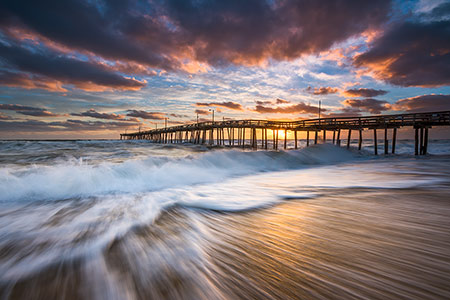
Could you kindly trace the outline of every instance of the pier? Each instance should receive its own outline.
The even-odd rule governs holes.
[[[352,137],[356,132],[358,139],[358,150],[362,149],[363,131],[369,131],[373,132],[374,154],[378,154],[378,141],[377,134],[384,135],[384,154],[395,153],[397,130],[403,127],[410,127],[414,129],[415,145],[414,149],[415,155],[427,155],[429,130],[433,127],[440,126],[450,126],[450,111],[440,111],[442,112],[416,113],[359,117],[340,117],[309,119],[293,121],[245,120],[232,120],[201,122],[131,133],[120,133],[120,140],[149,140],[159,143],[185,143],[204,144],[214,146],[238,147],[256,149],[268,149],[269,132],[271,133],[272,147],[276,151],[279,147],[279,132],[284,130],[284,136],[281,141],[285,150],[287,146],[288,133],[294,133],[294,148],[298,149],[298,132],[306,132],[306,146],[317,143],[321,134],[323,142],[327,142],[327,132],[332,132],[331,142],[340,146],[342,142],[349,149]],[[389,143],[388,134],[392,130],[391,143]],[[246,140],[246,136],[251,137]]]

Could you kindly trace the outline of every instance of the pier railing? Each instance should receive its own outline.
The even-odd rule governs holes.
[[[347,145],[349,148],[352,130],[359,130],[359,149],[361,149],[362,137],[362,130],[373,130],[375,154],[377,154],[377,130],[384,129],[385,137],[384,142],[386,155],[388,151],[388,143],[387,139],[388,129],[393,129],[392,146],[392,153],[395,153],[395,141],[398,127],[411,127],[415,129],[415,154],[426,154],[428,142],[428,129],[434,126],[450,126],[450,111],[417,113],[355,117],[335,117],[289,121],[253,120],[231,120],[202,122],[137,132],[120,134],[120,139],[145,139],[161,143],[180,143],[185,142],[224,146],[246,146],[246,129],[250,129],[250,146],[256,149],[258,145],[258,138],[257,129],[261,130],[261,146],[267,150],[268,130],[272,130],[273,148],[278,150],[278,131],[285,131],[284,140],[284,147],[286,148],[287,135],[288,131],[294,132],[295,148],[297,148],[297,131],[306,131],[306,141],[308,147],[310,132],[314,132],[314,143],[317,143],[318,131],[323,131],[323,138],[326,142],[326,131],[333,131],[333,143],[341,144],[341,130],[348,130]],[[225,140],[226,132],[228,136]]]

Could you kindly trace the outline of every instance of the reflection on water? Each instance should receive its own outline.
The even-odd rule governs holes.
[[[115,158],[106,165],[102,162],[68,165],[69,172],[58,173],[51,157],[45,165],[33,166],[28,162],[1,168],[0,176],[17,189],[37,179],[45,186],[35,194],[5,189],[0,199],[0,299],[353,299],[450,299],[450,173],[448,156],[417,158],[400,156],[383,159],[322,147],[289,153],[275,153],[207,152],[194,150],[151,148],[147,157],[141,144],[137,144],[132,161],[113,151]],[[152,175],[145,173],[145,167],[158,174],[197,171],[214,165],[217,160],[226,160],[215,169],[223,171],[193,178],[178,177],[163,188],[155,188]],[[129,171],[140,172],[140,183],[134,186],[137,191],[114,187],[115,180],[132,175]],[[83,192],[75,193],[83,188],[83,178],[70,178],[89,174],[102,189],[87,186]],[[61,189],[51,180],[59,177],[64,181],[73,180],[71,190]],[[79,149],[84,155],[99,151]],[[159,176],[159,183],[173,179]],[[238,164],[229,163],[234,155]],[[123,162],[113,161],[122,156]],[[100,177],[106,171],[107,179]]]

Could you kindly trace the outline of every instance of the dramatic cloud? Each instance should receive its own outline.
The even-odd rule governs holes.
[[[13,43],[8,45],[0,42],[0,65],[4,68],[14,69],[20,72],[26,72],[36,74],[38,81],[44,82],[43,88],[51,89],[47,87],[52,83],[59,82],[58,86],[61,90],[61,83],[72,84],[82,89],[86,90],[99,91],[107,89],[130,90],[137,90],[145,86],[145,83],[134,79],[127,78],[113,71],[109,70],[104,66],[93,62],[80,60],[75,58],[59,54],[46,48],[37,48],[33,49]],[[9,82],[5,78],[5,74],[0,74],[0,82],[4,82],[7,85],[22,85],[26,88],[32,87],[27,82],[33,79],[22,73],[16,73]],[[45,83],[47,79],[50,83]]]
[[[261,105],[256,105],[255,109],[253,110],[259,113],[272,113],[291,114],[295,113],[297,114],[310,113],[314,113],[314,114],[318,113],[318,107],[313,106],[303,103],[297,103],[299,104],[294,104],[286,106],[278,107],[269,107]],[[322,109],[320,110],[324,112],[328,110]]]
[[[344,94],[345,96],[352,97],[374,97],[384,95],[388,92],[384,90],[379,90],[367,88],[359,88],[357,89],[350,89],[345,91]]]
[[[210,113],[209,111],[200,109],[196,109],[195,112],[196,114],[203,115],[209,115]]]
[[[389,109],[390,107],[387,101],[378,100],[370,98],[366,99],[347,99],[342,102],[345,105],[350,107],[354,109],[359,109],[360,111],[369,112],[374,114],[378,114]]]
[[[70,115],[75,116],[79,116],[90,117],[99,119],[118,120],[123,120],[125,117],[123,115],[119,115],[112,113],[101,113],[97,112],[93,109],[88,110],[88,111],[80,113],[73,113]]]
[[[76,120],[69,120],[58,122],[46,122],[31,120],[22,120],[20,121],[0,121],[0,131],[7,132],[43,132],[66,131],[94,131],[117,130],[123,130],[129,128],[134,128],[141,124],[134,122],[106,122],[96,121],[92,122]]]
[[[306,89],[307,92],[312,94],[315,95],[323,95],[334,94],[338,92],[338,90],[337,88],[327,87],[313,88],[310,86],[309,85]]]
[[[9,110],[14,111],[17,113],[30,116],[41,117],[55,117],[60,116],[60,115],[52,113],[52,112],[46,110],[46,109],[34,107],[20,105],[12,104],[0,104],[0,110]]]
[[[40,76],[14,72],[2,71],[0,69],[0,85],[12,87],[18,87],[26,89],[40,89],[57,92],[66,92],[67,90],[62,87],[62,82],[60,81]]]
[[[197,72],[208,70],[209,65],[221,67],[228,64],[255,65],[270,58],[278,60],[290,60],[301,56],[326,50],[336,43],[380,25],[386,21],[391,6],[389,0],[365,1],[355,5],[353,0],[315,1],[258,1],[219,0],[205,1],[188,0],[184,1],[85,1],[81,0],[49,1],[6,0],[0,3],[1,18],[0,25],[0,52],[2,69],[18,74],[13,79],[2,78],[0,84],[60,91],[62,84],[69,84],[81,89],[98,91],[107,89],[128,90],[138,90],[144,86],[145,82],[134,79],[134,75],[155,76],[159,70]],[[39,79],[35,87],[30,78]]]
[[[163,120],[167,117],[166,116],[164,113],[158,112],[150,112],[139,110],[128,110],[127,112],[127,116],[135,117],[144,119],[159,120]]]
[[[231,102],[220,102],[202,103],[199,102],[195,104],[198,106],[209,107],[221,107],[230,109],[235,110],[243,110],[243,108],[241,104],[235,102]]]
[[[184,115],[172,113],[170,114],[169,115],[169,116],[177,118],[186,118],[189,116],[185,115]]]
[[[372,43],[368,51],[355,57],[354,64],[359,67],[363,67],[372,73],[374,77],[392,84],[400,86],[415,86],[428,87],[450,85],[450,18],[435,21],[423,22],[418,21],[414,22],[410,21],[394,25],[391,28]],[[448,10],[441,10],[438,6],[437,11],[442,13],[446,11],[449,16]]]
[[[423,112],[446,111],[450,111],[450,95],[424,95],[408,98],[398,100],[392,107],[396,110],[400,110],[410,112]]]

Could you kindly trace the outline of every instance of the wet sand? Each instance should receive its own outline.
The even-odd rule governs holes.
[[[100,253],[85,257],[62,261],[26,278],[0,283],[0,298],[5,299],[276,299],[450,299],[450,213],[450,186],[440,186],[440,189],[318,189],[320,196],[314,199],[290,200],[269,207],[243,212],[228,213],[177,206],[166,211],[152,224],[135,228],[113,241]],[[3,256],[8,256],[7,249],[0,249]]]

